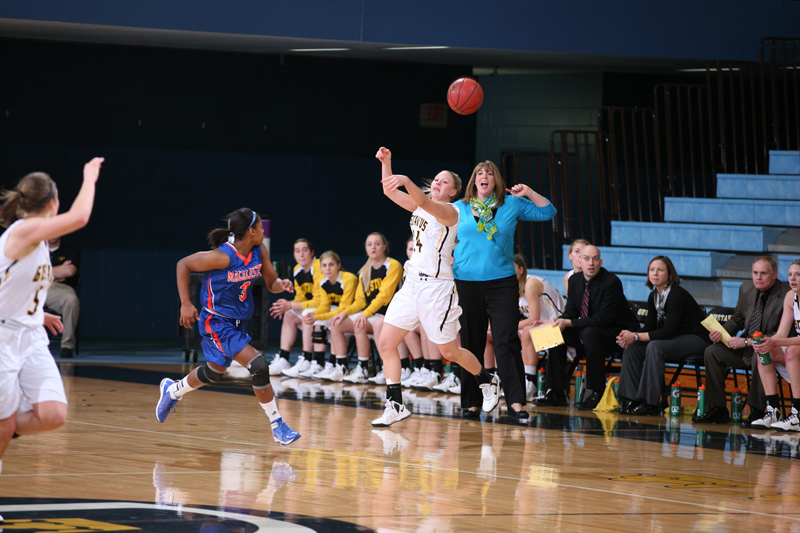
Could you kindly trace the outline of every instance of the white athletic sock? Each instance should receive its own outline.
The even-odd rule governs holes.
[[[532,365],[524,365],[524,370],[525,374],[534,375],[536,374],[536,366]]]
[[[281,418],[281,416],[278,410],[276,401],[274,398],[272,401],[265,403],[260,403],[262,408],[268,416],[271,422],[272,423]]]
[[[185,377],[178,381],[177,381],[170,386],[169,391],[170,394],[173,399],[177,399],[181,397],[187,393],[196,390],[188,385],[188,376]]]

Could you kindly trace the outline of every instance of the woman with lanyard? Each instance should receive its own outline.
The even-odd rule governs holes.
[[[506,189],[506,184],[496,165],[490,161],[483,161],[475,167],[466,188],[464,199],[456,204],[460,212],[453,270],[461,305],[464,311],[461,317],[461,341],[463,347],[482,357],[490,321],[499,374],[509,409],[509,416],[523,420],[528,418],[528,413],[522,410],[526,397],[520,339],[517,332],[519,287],[514,264],[514,236],[518,220],[542,221],[551,219],[557,212],[549,200],[522,183]],[[461,393],[462,415],[466,417],[478,417],[483,395],[474,379],[467,379],[462,368],[462,386]]]

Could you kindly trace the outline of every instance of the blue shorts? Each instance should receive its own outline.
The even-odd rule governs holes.
[[[203,309],[199,315],[198,328],[202,337],[202,348],[206,360],[226,368],[230,366],[234,356],[250,343],[251,337],[245,332],[247,321],[226,318],[210,313]]]

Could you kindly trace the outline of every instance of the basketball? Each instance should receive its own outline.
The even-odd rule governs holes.
[[[468,115],[476,112],[482,104],[483,100],[483,90],[476,80],[469,78],[459,78],[452,83],[449,88],[447,94],[447,101],[451,109],[457,113],[463,115]]]

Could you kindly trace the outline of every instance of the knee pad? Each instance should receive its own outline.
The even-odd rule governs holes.
[[[265,358],[262,354],[259,354],[250,361],[247,366],[248,371],[251,373],[252,379],[252,386],[255,388],[264,388],[270,385],[270,380],[269,365]]]
[[[327,332],[327,328],[323,327],[318,331],[315,329],[312,334],[312,340],[314,344],[321,344],[328,345]]]
[[[205,384],[211,384],[222,380],[224,376],[224,372],[219,372],[210,367],[208,364],[199,367],[196,376],[198,380]]]

